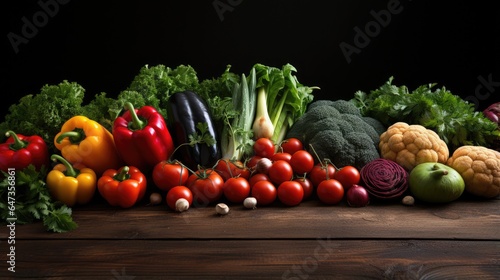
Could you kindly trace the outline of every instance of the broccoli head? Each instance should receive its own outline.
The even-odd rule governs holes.
[[[357,107],[349,101],[345,100],[320,100],[312,102],[308,109],[292,126],[287,134],[287,138],[295,137],[299,139],[310,152],[312,152],[311,145],[321,159],[328,158],[339,168],[350,165],[360,169],[369,162],[380,157],[378,149],[379,139],[380,135],[385,129],[383,125],[375,119],[363,117]]]

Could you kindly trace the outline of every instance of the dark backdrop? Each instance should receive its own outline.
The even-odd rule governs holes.
[[[473,102],[481,109],[498,99],[500,88],[499,56],[500,43],[499,10],[493,7],[494,1],[439,1],[396,0],[382,1],[299,1],[287,0],[265,1],[250,0],[118,1],[41,0],[37,1],[6,1],[2,10],[2,38],[1,89],[5,102],[1,102],[3,112],[22,95],[37,93],[43,84],[56,84],[63,80],[76,81],[84,87],[88,98],[99,92],[106,92],[112,96],[124,89],[142,66],[160,64],[172,67],[182,64],[194,66],[201,79],[220,75],[228,63],[236,73],[247,72],[257,62],[278,67],[289,62],[296,67],[299,81],[310,86],[318,86],[322,89],[316,93],[318,99],[350,98],[357,89],[367,91],[377,88],[391,76],[395,78],[394,83],[412,88],[425,83],[436,83]]]

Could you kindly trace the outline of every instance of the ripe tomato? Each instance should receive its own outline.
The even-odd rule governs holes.
[[[251,192],[251,196],[256,198],[257,202],[257,205],[264,205],[262,206],[268,205],[272,203],[276,200],[277,196],[277,191],[275,186],[269,181],[259,181],[252,187]]]
[[[290,163],[290,160],[292,156],[291,154],[283,152],[276,152],[270,159],[271,161],[284,160]]]
[[[185,185],[189,176],[189,172],[187,168],[177,162],[170,162],[165,160],[156,164],[152,172],[152,178],[154,183],[159,189],[163,191],[169,191],[172,187],[180,185]]]
[[[242,203],[244,199],[248,197],[250,193],[250,185],[247,179],[240,177],[231,177],[224,183],[223,188],[224,196],[230,201],[234,203]]]
[[[249,180],[248,179],[251,189],[255,184],[256,182],[261,181],[270,181],[270,179],[268,175],[261,173],[256,173],[250,177]]]
[[[252,169],[250,170],[254,170],[256,166],[258,161],[261,159],[262,159],[262,157],[254,155],[255,156],[250,157],[250,158],[246,163],[247,168]]]
[[[335,172],[335,174],[333,178],[337,180],[341,183],[344,188],[346,192],[352,185],[357,184],[359,183],[360,179],[360,174],[357,168],[356,168],[352,166],[345,166]]]
[[[295,181],[285,181],[278,186],[277,193],[278,199],[284,204],[288,206],[295,206],[300,204],[300,203],[303,199],[304,195],[304,191],[301,184],[299,182]]]
[[[218,201],[222,197],[223,193],[223,188],[224,180],[217,172],[212,169],[202,169],[204,170],[199,170],[189,176],[188,180],[186,184],[193,194],[194,203],[196,203],[195,207],[196,206],[206,206],[211,203]]]
[[[299,139],[295,138],[289,138],[287,139],[286,139],[280,144],[282,151],[288,153],[292,155],[296,152],[303,149],[303,144]]]
[[[304,193],[304,195],[303,200],[304,200],[310,197],[312,194],[314,190],[313,184],[312,184],[311,180],[306,177],[298,177],[292,180],[299,182],[302,186]]]
[[[293,174],[293,170],[291,165],[287,162],[283,160],[280,160],[273,162],[270,168],[269,169],[268,175],[269,177],[271,182],[277,185],[281,184],[282,182],[292,180]]]
[[[321,201],[326,204],[333,205],[333,204],[337,204],[343,199],[344,193],[344,189],[341,183],[338,181],[334,179],[323,180],[318,186],[317,189],[317,195],[320,200]]]
[[[301,175],[310,172],[314,166],[314,159],[313,157],[308,151],[304,150],[299,150],[293,154],[290,160],[290,164],[295,174],[299,174]]]
[[[327,179],[327,174],[328,172],[328,177],[329,179],[333,179],[336,171],[335,167],[331,164],[321,163],[317,163],[313,168],[307,175],[311,181],[314,187],[316,187],[323,181]]]
[[[248,179],[250,175],[250,171],[241,161],[237,160],[235,161],[227,159],[222,159],[220,160],[219,160],[214,168],[217,173],[219,173],[224,180],[225,181],[232,177],[242,177],[246,179]]]
[[[275,148],[274,144],[272,140],[268,138],[260,138],[255,141],[255,142],[253,146],[254,154],[261,157],[265,157],[270,158],[275,152]]]
[[[175,203],[176,205],[177,200],[183,198],[187,200],[190,206],[192,204],[193,200],[193,196],[191,190],[185,186],[182,186],[178,185],[180,186],[175,186],[170,189],[167,193],[166,198],[167,205],[173,210],[176,210]]]

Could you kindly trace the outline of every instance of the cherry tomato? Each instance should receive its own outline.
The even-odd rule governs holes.
[[[166,199],[167,204],[172,210],[176,210],[175,203],[176,205],[177,200],[183,198],[187,200],[190,206],[192,204],[193,200],[193,196],[191,190],[185,186],[174,186],[167,192]]]
[[[296,152],[303,149],[303,144],[299,139],[295,138],[288,138],[282,142],[280,146],[281,146],[282,151],[288,153],[292,155]]]
[[[240,177],[231,177],[224,183],[223,188],[224,196],[230,201],[234,203],[242,203],[244,199],[248,197],[250,193],[250,185],[247,179]]]
[[[328,177],[329,179],[333,179],[336,171],[335,167],[331,164],[321,163],[317,163],[313,168],[307,175],[310,179],[314,187],[316,187],[323,181],[327,179],[327,171],[328,173]]]
[[[290,163],[290,160],[292,156],[291,154],[283,152],[276,152],[270,159],[271,161],[284,160]]]
[[[310,172],[314,166],[314,159],[313,157],[308,151],[304,150],[299,150],[293,154],[290,160],[290,164],[295,174],[304,174]]]
[[[187,168],[177,162],[170,162],[165,160],[160,162],[156,164],[152,172],[152,178],[154,183],[160,190],[167,191],[171,189],[172,187],[180,185],[185,185],[189,176],[189,172]]]
[[[277,193],[278,199],[284,204],[288,206],[295,206],[300,204],[300,203],[303,199],[304,195],[304,191],[301,184],[299,182],[295,181],[285,181],[278,186]]]
[[[254,170],[256,166],[258,161],[261,159],[262,159],[262,157],[254,155],[255,156],[250,157],[250,158],[246,163],[247,168],[252,169],[250,170]]]
[[[283,160],[280,160],[273,162],[270,168],[269,169],[268,175],[269,177],[271,182],[277,185],[281,184],[282,182],[292,180],[293,174],[293,170],[291,165],[287,162]]]
[[[272,203],[276,200],[277,196],[277,191],[275,186],[269,181],[259,181],[252,187],[251,192],[251,196],[256,198],[257,202],[257,205],[264,205],[262,206],[268,205]]]
[[[204,170],[199,170],[189,176],[186,186],[190,189],[193,194],[194,203],[196,203],[196,206],[206,206],[211,203],[218,201],[222,197],[223,193],[223,188],[224,180],[217,172],[212,169],[202,169]]]
[[[275,152],[275,148],[274,144],[272,140],[268,138],[260,138],[255,141],[255,142],[253,146],[254,154],[261,157],[265,157],[270,158]]]
[[[268,175],[261,173],[256,173],[250,177],[249,180],[248,179],[251,189],[255,184],[256,182],[261,181],[270,181],[270,179]]]
[[[237,160],[235,161],[227,159],[222,159],[220,160],[219,160],[214,168],[217,173],[219,173],[224,180],[225,181],[232,177],[242,177],[246,179],[248,179],[250,175],[250,171],[241,161]]]
[[[336,204],[337,204],[343,199],[344,193],[344,189],[341,183],[338,181],[334,179],[329,179],[321,182],[318,186],[316,192],[318,197],[323,203],[331,205]]]
[[[337,180],[341,183],[344,188],[346,192],[352,185],[357,184],[359,183],[360,179],[360,174],[358,169],[352,166],[345,166],[335,172],[335,174],[333,178]]]
[[[304,200],[310,197],[312,194],[314,190],[314,187],[311,181],[311,180],[306,177],[298,177],[293,180],[299,182],[302,186],[304,193],[304,195],[303,200]]]

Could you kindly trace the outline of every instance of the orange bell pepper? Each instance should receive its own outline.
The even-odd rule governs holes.
[[[55,147],[61,151],[62,156],[72,164],[80,163],[94,171],[97,175],[101,175],[106,170],[112,168],[117,168],[122,165],[122,161],[115,147],[113,135],[107,129],[97,122],[90,119],[84,116],[75,116],[64,123],[59,133],[55,136],[54,141]]]

